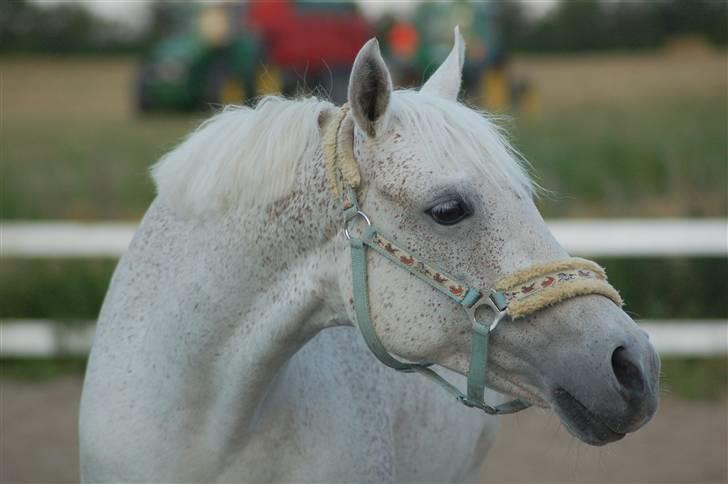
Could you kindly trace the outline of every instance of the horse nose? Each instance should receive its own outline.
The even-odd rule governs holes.
[[[643,397],[647,387],[644,372],[640,364],[637,356],[625,346],[618,346],[612,354],[611,363],[613,372],[619,385],[619,391],[626,400],[632,402]]]

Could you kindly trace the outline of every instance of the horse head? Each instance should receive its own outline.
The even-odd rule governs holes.
[[[390,75],[374,38],[361,49],[354,64],[348,90],[350,117],[353,121],[351,151],[358,168],[356,189],[359,209],[384,232],[392,234],[400,245],[382,242],[382,257],[367,257],[369,310],[373,328],[388,353],[411,362],[431,362],[465,375],[470,371],[472,346],[471,321],[458,303],[391,262],[411,266],[420,258],[448,269],[447,276],[424,264],[420,274],[439,282],[449,277],[478,288],[496,288],[498,281],[531,267],[555,267],[569,256],[549,231],[535,205],[532,186],[522,161],[487,116],[457,101],[464,58],[464,42],[456,28],[454,49],[420,90],[394,91]],[[564,426],[574,435],[588,444],[604,445],[642,427],[657,410],[659,359],[647,336],[620,307],[618,298],[588,291],[559,298],[498,325],[491,333],[488,346],[486,384],[494,389],[557,412]],[[516,281],[515,291],[525,294],[548,287],[565,278],[586,276],[589,270],[556,272]],[[352,295],[351,269],[347,266],[340,269],[339,287],[343,295]],[[357,321],[355,303],[351,298],[348,309],[350,321]],[[464,289],[456,284],[450,289],[456,297]],[[598,270],[590,275],[603,279]],[[339,250],[350,250],[343,242]],[[333,122],[323,121],[324,129]]]

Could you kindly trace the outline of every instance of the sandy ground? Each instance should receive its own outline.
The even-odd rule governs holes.
[[[688,402],[673,398],[665,398],[655,419],[642,431],[606,448],[592,448],[578,442],[561,428],[556,418],[543,411],[529,410],[521,414],[504,417],[502,433],[484,465],[483,482],[564,482],[677,483],[728,483],[728,401],[714,402]],[[81,382],[80,378],[65,378],[41,383],[0,380],[0,483],[36,482],[72,482],[78,480],[76,419]]]
[[[531,410],[504,418],[502,430],[485,464],[482,476],[485,482],[633,483],[728,483],[728,401],[716,402],[692,402],[669,397],[663,399],[657,414],[646,427],[618,442],[605,447],[595,448],[581,443],[565,431],[555,416],[543,410]]]

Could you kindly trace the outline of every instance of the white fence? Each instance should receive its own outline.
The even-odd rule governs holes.
[[[548,221],[548,225],[557,239],[570,253],[591,256],[724,256],[728,251],[728,219],[633,219],[589,220],[569,219]],[[129,244],[136,228],[135,224],[112,223],[27,222],[0,223],[0,250],[3,257],[117,257],[125,251]]]
[[[95,328],[92,321],[82,324],[66,326],[47,320],[21,320],[0,320],[0,356],[11,357],[42,357],[68,355],[79,356],[87,354],[90,349]],[[674,356],[711,356],[728,354],[728,321],[720,320],[708,321],[642,320],[637,323],[650,335],[650,339],[660,354]]]
[[[728,253],[728,219],[704,219],[696,220],[676,219],[548,220],[549,226],[557,239],[571,253],[576,255],[633,257],[716,256],[725,257]],[[71,258],[118,257],[127,249],[136,228],[133,224],[115,223],[28,222],[8,222],[0,224],[0,256],[8,258]],[[47,320],[21,320],[0,320],[0,356],[44,357],[67,354],[84,354],[89,350],[94,330],[93,324],[70,326],[59,325]],[[660,321],[644,320],[638,322],[649,334],[659,352],[669,355],[728,355],[728,321],[703,321],[674,320]]]

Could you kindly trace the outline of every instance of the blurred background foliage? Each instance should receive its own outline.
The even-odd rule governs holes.
[[[527,6],[517,1],[503,2],[500,23],[509,48],[519,52],[560,52],[650,49],[660,47],[676,36],[688,34],[699,34],[715,45],[726,45],[728,41],[726,22],[728,15],[728,3],[721,0],[618,0],[606,2],[598,0],[561,1],[548,15],[535,17],[529,14]],[[151,9],[153,18],[145,31],[133,35],[116,23],[96,17],[79,3],[59,3],[43,5],[25,0],[12,0],[0,3],[0,52],[77,53],[118,53],[141,52],[168,30],[170,11],[167,0],[156,0]],[[378,21],[383,24],[391,21],[392,16],[384,16]]]
[[[725,21],[728,16],[728,3],[714,0],[618,0],[606,2],[595,0],[562,1],[550,14],[537,19],[529,18],[523,3],[515,2],[502,2],[506,7],[503,14],[503,31],[511,48],[517,51],[544,52],[562,52],[652,49],[660,47],[675,37],[687,34],[700,34],[707,40],[718,45],[726,45],[728,38]]]
[[[96,17],[80,3],[59,3],[47,5],[25,0],[8,0],[0,3],[0,52],[13,53],[38,53],[49,54],[88,53],[92,52],[101,53],[126,52],[137,51],[143,47],[144,39],[128,35],[125,29],[116,23]]]

